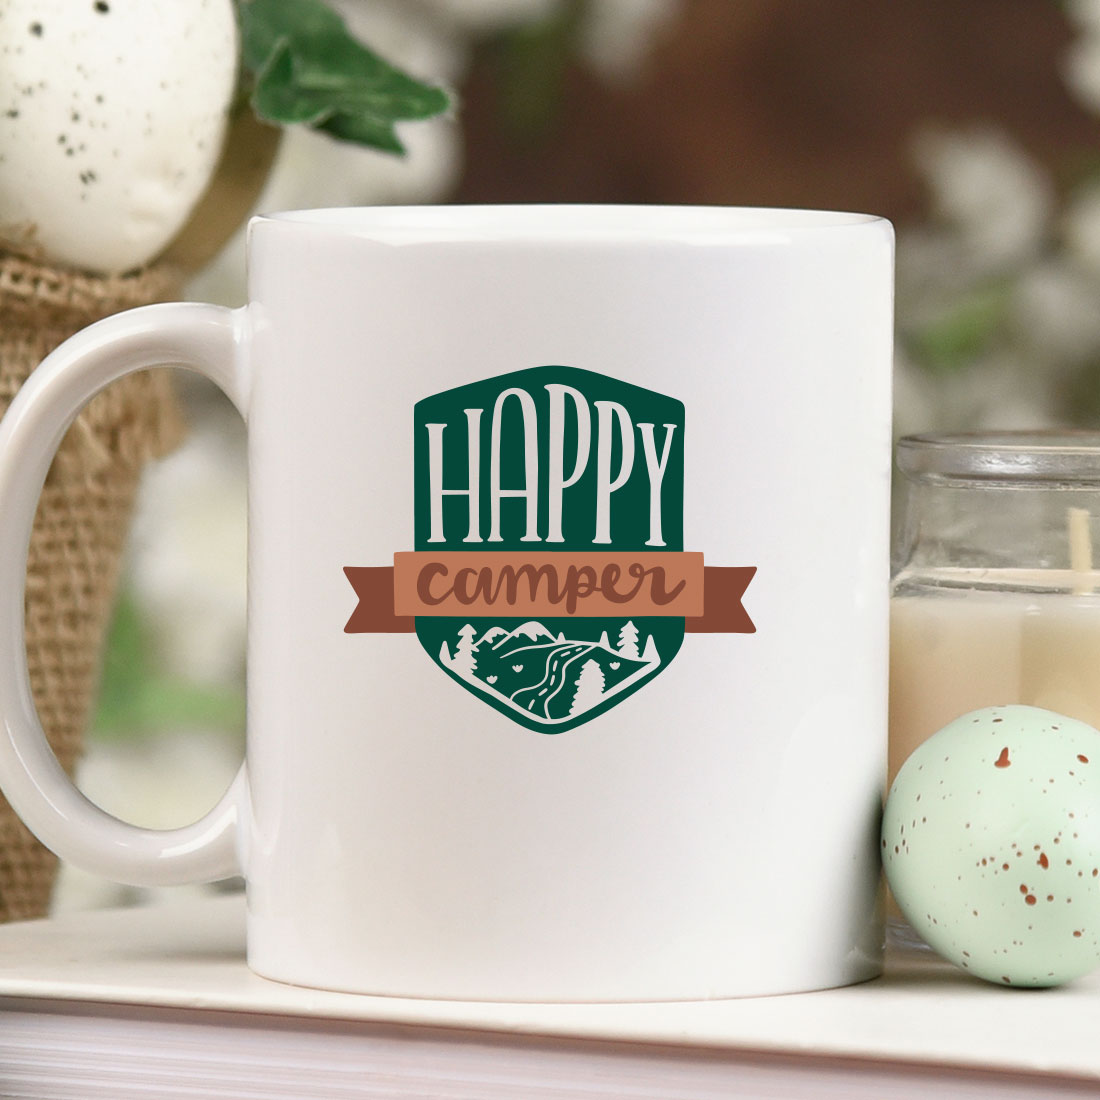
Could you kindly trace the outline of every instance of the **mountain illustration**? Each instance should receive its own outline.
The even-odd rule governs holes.
[[[605,629],[597,640],[575,636],[585,631],[579,625],[570,631],[573,637],[550,631],[543,623],[531,620],[509,629],[498,624],[484,631],[475,643],[473,626],[466,624],[456,631],[450,646],[445,640],[438,655],[440,663],[459,678],[539,724],[552,725],[570,720],[623,692],[657,671],[662,660],[652,634],[639,652],[639,632],[631,621],[622,627],[618,649],[609,640]]]
[[[557,636],[540,623],[535,621],[528,621],[510,631],[498,626],[490,629],[482,638],[494,637],[490,648],[494,652],[508,652],[513,649],[557,640]]]
[[[475,646],[490,645],[498,639],[509,635],[510,632],[504,627],[498,625],[494,625],[479,638]]]

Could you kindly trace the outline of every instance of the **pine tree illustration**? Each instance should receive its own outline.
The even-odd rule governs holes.
[[[618,641],[619,645],[618,651],[620,655],[635,660],[639,660],[638,638],[639,632],[632,620],[628,620],[621,628]]]
[[[570,715],[582,713],[590,709],[598,703],[604,692],[604,673],[600,666],[595,660],[590,658],[583,665],[577,680],[575,694],[570,709]]]
[[[444,640],[441,646],[439,657],[440,662],[445,666],[450,666],[452,660],[447,642]]]
[[[613,650],[606,630],[604,630],[601,635],[598,644],[601,647],[608,650]]]
[[[473,673],[477,666],[476,659],[473,650],[473,640],[476,633],[475,628],[470,624],[466,624],[459,631],[459,640],[456,646],[455,654],[450,666],[458,674],[466,678],[472,678]]]
[[[647,639],[641,656],[641,660],[648,664],[660,664],[660,656],[655,641],[654,637],[651,633]]]

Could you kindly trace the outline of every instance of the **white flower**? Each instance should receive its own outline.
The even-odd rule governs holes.
[[[1068,47],[1062,63],[1062,74],[1068,89],[1083,106],[1092,110],[1100,110],[1100,32],[1094,32],[1080,36]]]
[[[1100,347],[1100,311],[1097,307],[1098,288],[1095,282],[1075,267],[1059,259],[1050,259],[1024,272],[1014,290],[1013,317],[1018,343],[1036,349],[1035,359],[1059,366],[1076,366],[1094,356]]]
[[[1093,275],[1100,276],[1100,186],[1090,186],[1078,192],[1069,204],[1063,216],[1062,223],[1063,236],[1067,253],[1079,264]]]
[[[1021,264],[1036,254],[1047,234],[1054,196],[1049,178],[1004,135],[991,129],[974,131],[925,133],[916,140],[915,157],[930,186],[933,211],[947,228],[956,233],[980,270],[990,272]]]
[[[1049,390],[1018,358],[1008,354],[991,356],[963,370],[947,375],[933,375],[915,366],[900,349],[895,353],[894,374],[894,431],[898,436],[917,433],[983,430],[1006,430],[1052,426],[1056,421],[1050,406]]]
[[[968,368],[940,379],[936,387],[936,430],[1016,430],[1052,427],[1060,422],[1052,403],[1052,392],[1045,373],[1037,370],[1031,359],[1012,350],[990,356]]]
[[[1063,77],[1068,88],[1083,105],[1094,110],[1100,110],[1100,0],[1069,0],[1065,5],[1066,15],[1079,29],[1081,33],[1068,48],[1062,64]]]
[[[899,321],[908,327],[921,326],[935,320],[985,276],[965,239],[943,227],[933,228],[923,225],[899,227],[897,234],[896,278]]]
[[[1100,0],[1063,0],[1063,8],[1068,19],[1078,25],[1084,31],[1095,31],[1100,33]]]
[[[659,32],[680,14],[681,0],[592,0],[587,9],[582,30],[581,55],[606,80],[620,80],[635,75],[645,60]]]

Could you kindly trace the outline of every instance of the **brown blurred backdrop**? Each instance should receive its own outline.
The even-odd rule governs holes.
[[[921,212],[922,190],[908,154],[914,134],[927,126],[987,123],[1008,130],[1023,149],[1060,176],[1071,172],[1098,140],[1097,121],[1069,96],[1059,72],[1073,32],[1054,0],[803,0],[795,4],[764,0],[685,0],[679,16],[664,29],[639,75],[612,88],[561,50],[568,28],[537,42],[516,31],[481,44],[461,95],[467,162],[457,201],[591,201],[700,202],[858,209],[905,221]]]

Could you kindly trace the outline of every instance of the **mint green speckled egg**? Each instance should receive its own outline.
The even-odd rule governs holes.
[[[882,830],[882,855],[888,882],[906,919],[933,949],[968,972],[997,984],[1038,987],[1058,985],[1100,966],[1100,732],[1086,724],[1039,708],[1011,705],[983,709],[958,718],[921,745],[905,762],[888,795]]]

